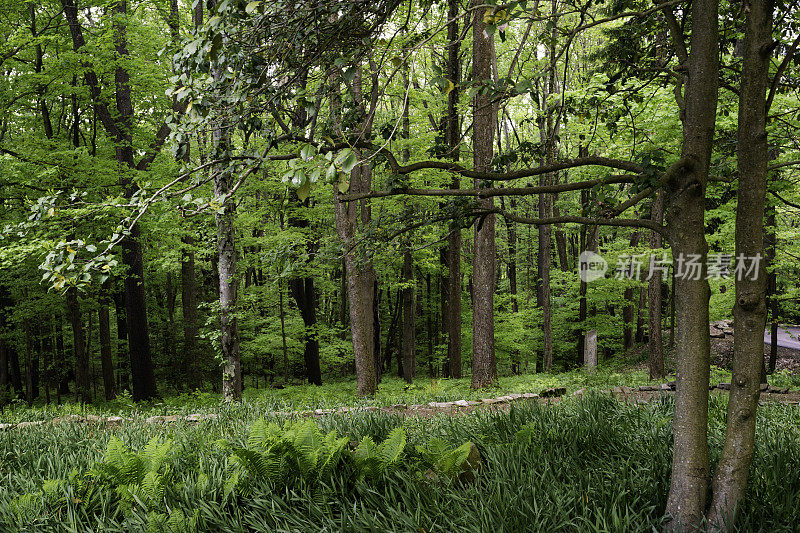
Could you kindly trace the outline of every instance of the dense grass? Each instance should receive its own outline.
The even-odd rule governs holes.
[[[382,441],[394,427],[402,426],[408,435],[408,452],[401,466],[376,481],[358,481],[344,468],[311,485],[301,480],[279,484],[261,482],[251,496],[226,495],[225,484],[231,473],[227,452],[213,443],[222,437],[235,445],[245,445],[250,425],[265,414],[262,401],[215,408],[221,418],[194,424],[182,422],[162,427],[135,422],[121,427],[67,423],[0,432],[0,528],[4,531],[159,531],[157,512],[172,517],[196,517],[199,531],[621,531],[651,531],[659,526],[669,480],[672,402],[668,399],[641,406],[624,405],[604,396],[592,395],[582,400],[571,399],[547,407],[534,402],[514,405],[509,413],[482,412],[456,417],[442,415],[429,419],[361,412],[323,417],[316,422],[325,433],[333,429],[357,442],[366,436]],[[21,494],[39,491],[46,479],[67,478],[74,468],[80,477],[101,457],[112,434],[138,450],[151,438],[173,439],[176,448],[167,461],[172,483],[159,503],[122,510],[111,493],[103,495],[90,509],[67,484],[60,489],[61,503],[24,517],[13,501]],[[747,503],[739,523],[744,531],[793,531],[800,519],[800,409],[791,406],[771,405],[761,408],[758,423],[759,438]],[[476,483],[467,485],[432,480],[414,467],[414,446],[427,444],[434,436],[455,445],[468,441],[477,443],[484,461]],[[718,457],[724,424],[725,400],[716,398],[711,403],[710,439],[714,461]]]

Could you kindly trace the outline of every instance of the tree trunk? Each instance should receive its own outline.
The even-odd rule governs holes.
[[[651,272],[648,288],[648,303],[649,339],[648,343],[649,355],[649,373],[650,379],[660,379],[665,375],[663,352],[663,344],[661,324],[662,308],[662,285],[663,281],[662,272]],[[658,192],[651,209],[651,219],[661,225],[663,218],[663,209],[664,199],[663,192]],[[651,247],[655,254],[662,248],[662,236],[657,232],[651,232]]]
[[[402,341],[403,377],[408,384],[413,382],[415,366],[415,349],[416,345],[415,334],[415,284],[413,264],[413,258],[407,244],[403,256],[402,280],[405,286],[402,291],[402,313],[403,317],[402,336]]]
[[[624,290],[623,300],[626,302],[622,312],[623,324],[623,346],[625,350],[629,350],[634,347],[635,343],[634,333],[633,329],[634,323],[635,310],[636,306],[634,300],[635,287],[629,287]],[[629,243],[630,247],[637,247],[640,239],[640,231],[635,231],[632,235]]]
[[[116,396],[116,386],[114,376],[114,371],[111,346],[111,336],[108,298],[106,294],[102,294],[99,299],[98,304],[98,315],[101,365],[104,388],[104,394],[107,401],[114,399]]]
[[[128,331],[123,292],[118,291],[113,294],[117,327],[117,344],[118,378],[118,390],[129,390],[130,386],[130,381],[129,368],[130,358],[128,352]]]
[[[443,321],[447,326],[447,360],[449,377],[457,379],[462,377],[461,345],[461,249],[462,241],[461,228],[452,223],[447,241],[447,266],[448,270],[446,288],[448,299],[447,311]],[[450,150],[451,159],[457,162],[460,158],[460,128],[458,106],[461,89],[461,72],[459,59],[460,43],[458,21],[460,3],[456,0],[448,0],[448,54],[446,67],[449,79],[453,81],[454,87],[448,94],[446,130],[446,143]],[[460,180],[457,174],[453,174],[451,189],[460,189]]]
[[[196,287],[194,237],[186,234],[182,239],[183,246],[182,251],[181,274],[181,293],[184,337],[183,356],[184,366],[188,383],[191,390],[199,389],[202,385],[202,374],[199,366],[198,323],[197,291]]]
[[[495,215],[491,214],[476,223],[474,241],[473,292],[473,352],[471,388],[482,388],[493,384],[497,379],[494,336],[494,305],[496,252],[495,243]],[[473,102],[473,166],[476,171],[490,171],[491,165],[496,115],[491,95],[476,93]],[[491,81],[491,64],[493,49],[493,39],[485,32],[484,13],[486,9],[481,1],[473,0],[473,81],[478,84]],[[480,208],[494,209],[493,198],[479,199]],[[482,185],[477,178],[474,185],[477,189]]]
[[[768,368],[768,373],[772,374],[776,370],[778,342],[779,310],[779,301],[777,295],[777,273],[774,268],[768,275],[768,304],[770,312],[770,350]],[[765,262],[767,267],[774,266],[775,262],[777,239],[777,233],[775,207],[770,206],[766,220],[767,230],[765,234],[765,239],[766,255]]]
[[[85,338],[78,298],[77,290],[73,287],[68,289],[66,293],[67,309],[67,313],[73,332],[73,347],[76,389],[76,396],[79,401],[83,403],[91,401],[89,386],[89,359],[86,351]]]
[[[685,164],[672,182],[668,184],[668,231],[674,257],[688,259],[696,256],[701,266],[698,278],[675,275],[677,386],[673,427],[674,443],[671,482],[666,511],[672,518],[673,527],[684,528],[697,523],[704,515],[709,479],[709,465],[707,435],[710,351],[708,306],[710,293],[705,271],[708,247],[705,238],[705,194],[714,135],[718,84],[718,3],[710,0],[695,0],[692,4],[691,52],[686,65],[687,76],[683,130],[682,160]]]
[[[295,278],[289,281],[289,287],[292,295],[297,305],[304,323],[304,358],[307,381],[318,386],[322,384],[319,354],[319,343],[316,330],[316,309],[317,305],[313,277]]]
[[[764,252],[763,229],[765,201],[767,188],[768,148],[766,126],[766,96],[771,56],[773,0],[752,0],[746,18],[738,119],[737,149],[739,177],[735,233],[737,261],[753,261],[756,265],[753,274],[736,269],[734,317],[736,329],[732,375],[725,440],[720,460],[713,481],[709,522],[720,529],[733,530],[736,511],[745,494],[749,469],[752,462],[764,347],[764,329],[767,313],[766,301],[767,279],[763,260]]]

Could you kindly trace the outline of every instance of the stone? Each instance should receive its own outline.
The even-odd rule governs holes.
[[[511,393],[507,395],[513,401],[520,399],[524,396],[523,395],[518,393]]]
[[[585,333],[584,342],[584,364],[587,370],[594,370],[597,365],[597,330],[590,330]]]
[[[30,427],[42,425],[44,424],[44,421],[29,421],[27,422],[22,422],[18,424],[17,423],[17,428],[21,429],[26,427]]]
[[[724,390],[730,390],[731,386],[731,384],[729,383],[719,383],[718,386],[719,389]]]
[[[492,404],[503,403],[502,399],[496,398],[485,398],[481,400],[482,403],[491,405]]]
[[[669,384],[667,383],[663,383],[659,385],[659,390],[663,391],[667,391],[671,390],[671,388]]]
[[[454,402],[453,401],[454,405],[461,407],[467,407],[471,404],[466,400],[461,399],[463,400],[458,400]]]
[[[107,424],[120,424],[125,420],[123,417],[119,416],[111,416],[106,419]]]
[[[581,397],[585,394],[586,390],[585,388],[581,388],[573,393],[572,396],[575,397]]]
[[[454,406],[454,402],[430,402],[427,406],[434,408],[446,408]]]
[[[188,421],[193,422],[197,422],[203,419],[203,415],[202,415],[198,413],[193,413],[195,414],[190,414],[185,417],[185,420]]]
[[[14,428],[17,425],[9,423],[4,423],[6,424],[0,424],[0,430],[5,430]]]
[[[760,391],[764,392],[768,390],[769,386],[767,383],[761,383],[760,386]]]
[[[540,397],[544,398],[553,397],[558,397],[564,395],[567,391],[565,387],[556,387],[552,388],[546,389],[540,393]]]
[[[522,396],[523,398],[528,399],[536,399],[540,397],[539,394],[535,393],[524,393]]]
[[[173,423],[179,421],[179,415],[170,415],[168,416],[153,416],[146,419],[146,423]]]
[[[409,405],[405,404],[395,404],[391,406],[394,409],[407,409]]]
[[[638,389],[640,391],[653,391],[657,390],[657,387],[648,385],[642,385],[644,386],[639,386]]]

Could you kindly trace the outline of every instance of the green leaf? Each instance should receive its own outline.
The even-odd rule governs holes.
[[[358,158],[355,152],[350,151],[348,155],[346,156],[342,162],[342,170],[348,174],[355,166],[358,162]]]
[[[307,179],[304,184],[299,187],[296,191],[298,198],[302,201],[306,200],[310,194],[311,186],[311,182]]]
[[[258,0],[251,2],[247,4],[245,8],[245,13],[250,14],[258,8],[262,2]]]

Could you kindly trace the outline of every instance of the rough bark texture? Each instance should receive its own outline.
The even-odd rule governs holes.
[[[657,379],[663,377],[665,373],[663,351],[663,343],[661,323],[662,313],[662,272],[653,272],[648,285],[648,324],[649,337],[648,341],[649,357],[649,374],[651,379]],[[651,209],[651,220],[662,224],[664,199],[663,193],[659,191]],[[654,254],[658,255],[662,245],[662,236],[657,232],[651,232],[651,247]]]
[[[304,359],[307,381],[318,386],[322,384],[319,354],[319,343],[316,330],[316,297],[313,277],[296,278],[289,281],[289,287],[292,295],[297,305],[304,323]]]
[[[670,489],[666,510],[676,528],[688,527],[700,521],[705,511],[709,479],[709,466],[707,436],[709,364],[710,351],[708,305],[710,293],[704,267],[697,279],[675,276],[677,386],[673,427],[674,447]],[[685,66],[687,74],[682,155],[685,165],[668,187],[668,234],[676,262],[696,255],[703,268],[706,263],[708,249],[704,229],[705,195],[715,124],[718,82],[718,3],[710,0],[695,0],[692,4],[692,18],[691,53]]]
[[[494,383],[497,378],[494,339],[494,305],[496,252],[495,241],[495,215],[489,215],[475,225],[473,279],[473,331],[472,388],[482,388]],[[493,153],[493,143],[496,115],[490,95],[476,93],[473,103],[473,166],[476,171],[489,171]],[[492,37],[487,37],[483,20],[485,8],[478,7],[484,4],[478,0],[474,0],[473,39],[473,79],[477,84],[491,80]],[[494,204],[491,197],[479,201],[482,208],[492,209]],[[480,187],[480,181],[475,179],[475,188]]]
[[[371,260],[361,248],[355,248],[359,220],[365,224],[369,222],[371,215],[368,201],[344,202],[339,199],[338,185],[334,183],[334,197],[335,219],[337,233],[345,251],[345,268],[350,321],[357,380],[357,393],[360,397],[373,395],[377,390],[377,373],[375,368],[374,345],[374,315],[373,304],[375,275]],[[371,169],[369,164],[359,162],[350,172],[349,189],[351,193],[368,192],[371,187]],[[364,105],[362,89],[362,73],[359,65],[352,83],[353,97],[364,118],[360,128],[362,134],[367,135],[371,129],[371,123]],[[341,107],[337,88],[333,89],[331,108],[332,120],[338,124],[340,120]],[[364,159],[362,154],[357,151],[358,160]]]
[[[732,529],[737,508],[744,497],[749,470],[753,456],[756,420],[764,352],[764,329],[767,313],[766,299],[767,281],[763,258],[764,254],[763,225],[767,182],[768,150],[766,127],[766,96],[770,62],[773,4],[772,0],[751,0],[746,20],[739,105],[737,147],[739,177],[736,219],[736,257],[758,258],[758,267],[752,275],[741,273],[735,278],[735,294],[734,317],[736,329],[731,387],[727,415],[726,435],[721,457],[712,484],[712,500],[709,512],[709,522],[717,528],[727,530]]]

